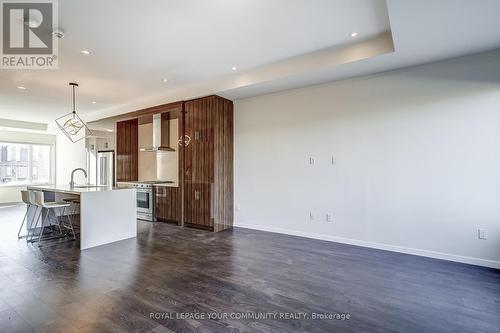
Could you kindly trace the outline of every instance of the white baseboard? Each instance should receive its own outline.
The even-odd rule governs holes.
[[[20,205],[23,203],[21,202],[3,202],[5,203],[0,203],[0,207],[5,206],[13,206]]]
[[[359,246],[390,251],[439,259],[475,265],[498,269],[500,269],[500,262],[498,261],[477,258],[432,251],[398,246],[380,243],[371,242],[353,239],[299,231],[287,229],[240,223],[236,223],[235,227],[278,233],[309,238],[321,240],[341,243]]]

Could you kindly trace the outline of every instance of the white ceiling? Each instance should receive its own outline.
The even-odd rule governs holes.
[[[48,122],[70,110],[70,93],[68,81],[80,82],[78,111],[90,119],[131,111],[140,108],[213,93],[218,93],[233,99],[424,63],[494,49],[500,47],[500,0],[396,0],[387,2],[379,0],[151,0],[146,2],[117,0],[82,0],[78,1],[59,1],[59,27],[67,33],[59,45],[59,69],[30,71],[0,70],[0,118]],[[338,61],[327,61],[328,55],[337,56],[342,52],[353,54],[367,45],[372,45],[392,30],[390,44],[385,39],[385,46],[363,56],[355,56]],[[87,57],[79,52],[87,48],[93,53]],[[354,31],[359,34],[355,39],[349,35]],[[26,86],[26,90],[16,89],[18,85]]]

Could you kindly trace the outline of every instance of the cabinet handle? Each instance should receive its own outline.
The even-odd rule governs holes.
[[[179,146],[183,146],[187,147],[189,144],[191,140],[191,138],[188,134],[181,136],[178,141]]]
[[[195,140],[198,141],[200,140],[200,132],[199,131],[195,131]]]
[[[167,194],[161,194],[157,193],[156,196],[159,197],[167,197]]]
[[[194,196],[195,200],[199,200],[200,198],[200,192],[199,191],[195,191],[194,194]]]

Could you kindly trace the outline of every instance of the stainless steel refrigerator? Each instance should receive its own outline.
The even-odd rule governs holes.
[[[110,186],[115,186],[114,176],[115,172],[114,167],[114,151],[99,151],[97,154],[97,169],[96,175],[97,185]]]

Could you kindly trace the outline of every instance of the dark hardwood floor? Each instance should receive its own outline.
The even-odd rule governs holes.
[[[140,222],[138,239],[128,240],[80,252],[76,242],[38,248],[17,240],[16,233],[24,211],[19,207],[0,207],[0,332],[285,332],[500,332],[500,271],[467,265],[340,244],[243,229],[214,233],[166,224]],[[341,313],[350,315],[349,320],[315,319],[282,320],[278,319],[237,319],[233,316],[249,313]],[[211,319],[196,318],[172,319],[161,317],[167,314],[176,315],[227,313],[229,318]]]

